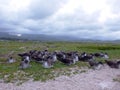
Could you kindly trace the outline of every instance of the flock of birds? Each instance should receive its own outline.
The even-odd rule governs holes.
[[[109,58],[108,54],[106,53],[101,52],[99,53],[93,53],[87,54],[89,53],[84,52],[80,54],[76,51],[72,52],[65,52],[61,51],[49,52],[48,50],[40,51],[34,50],[30,50],[30,51],[23,53],[18,54],[19,57],[20,55],[21,59],[21,60],[19,68],[22,69],[28,68],[31,67],[30,62],[33,61],[37,62],[38,63],[43,64],[41,65],[45,68],[49,68],[53,67],[56,62],[57,64],[57,61],[59,61],[65,64],[66,65],[71,65],[76,63],[80,61],[88,62],[89,65],[94,69],[100,69],[103,65],[104,64],[100,61],[96,61],[95,58],[103,58],[105,59],[105,63],[112,68],[118,68],[116,69],[120,68],[120,61],[112,61],[108,60]],[[16,62],[15,61],[11,56],[8,60],[9,64],[10,63]]]

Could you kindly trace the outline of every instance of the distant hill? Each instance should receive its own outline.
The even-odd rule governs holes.
[[[45,41],[75,41],[73,40],[78,41],[79,39],[78,38],[66,36],[63,36],[51,35],[37,34],[22,34],[10,33],[0,32],[0,39],[3,40],[32,40]]]
[[[70,36],[60,35],[51,35],[37,34],[24,34],[10,33],[0,32],[0,40],[17,40],[32,41],[65,41],[80,42],[109,42],[116,43],[120,43],[120,40],[109,41],[105,40],[106,41],[102,40],[94,40],[90,39],[78,38]]]

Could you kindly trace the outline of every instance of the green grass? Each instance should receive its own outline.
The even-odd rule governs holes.
[[[38,80],[43,81],[50,80],[48,79],[53,79],[61,75],[71,75],[71,67],[72,68],[78,67],[76,68],[78,69],[74,69],[76,70],[72,72],[74,74],[78,73],[80,68],[85,66],[89,67],[89,65],[87,63],[83,62],[79,62],[74,65],[68,66],[67,66],[60,62],[55,63],[54,67],[49,69],[44,69],[41,64],[33,62],[31,62],[32,67],[24,70],[20,70],[18,69],[20,61],[20,57],[16,54],[24,52],[31,50],[43,50],[47,48],[48,48],[48,50],[52,52],[52,51],[59,50],[68,52],[69,51],[78,51],[79,53],[84,52],[84,51],[89,53],[100,52],[107,52],[109,55],[111,60],[115,60],[120,58],[120,54],[119,56],[120,50],[120,44],[104,43],[87,43],[69,42],[34,42],[30,41],[26,42],[12,41],[1,41],[0,44],[0,77],[2,80],[3,78],[5,82],[19,82],[21,83],[30,79]],[[13,56],[17,61],[16,63],[10,64],[6,63],[8,56]],[[101,60],[105,61],[102,59],[98,59],[96,60]],[[85,72],[84,69],[83,71],[79,71],[81,72]]]
[[[113,77],[113,81],[118,82],[120,82],[120,75],[116,76],[114,79]]]

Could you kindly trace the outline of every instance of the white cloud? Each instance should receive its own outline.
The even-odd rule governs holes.
[[[5,30],[10,32],[27,33],[34,33],[51,34],[55,35],[56,34],[61,35],[70,35],[81,38],[104,39],[120,39],[119,35],[120,33],[120,5],[119,7],[120,1],[118,0],[49,0],[51,1],[45,0],[0,0],[0,15],[1,13],[0,22],[0,30]],[[118,37],[115,36],[118,35]]]

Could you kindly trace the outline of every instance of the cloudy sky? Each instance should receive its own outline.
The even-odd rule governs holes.
[[[31,34],[29,33],[39,34],[58,35],[67,35],[72,37],[85,38],[92,39],[111,40],[120,39],[120,0],[0,0],[0,32],[20,33],[22,34],[26,33]]]

